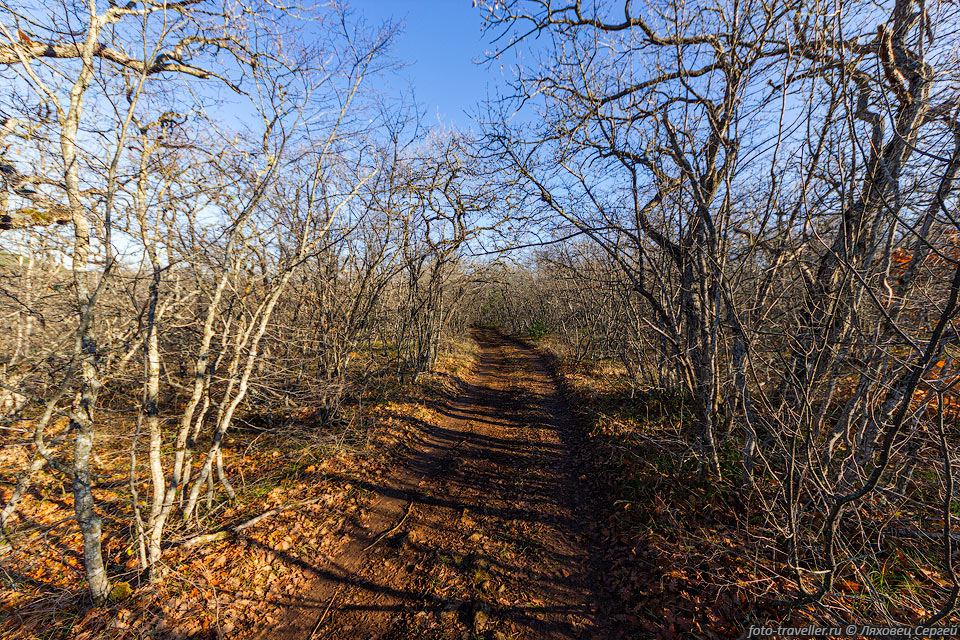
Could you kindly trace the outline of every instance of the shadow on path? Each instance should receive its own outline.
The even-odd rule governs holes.
[[[604,615],[597,594],[600,570],[590,533],[594,515],[569,438],[572,423],[556,383],[538,353],[491,330],[476,329],[472,335],[479,345],[479,361],[458,398],[435,403],[426,422],[408,418],[419,438],[411,443],[414,453],[385,483],[350,482],[372,493],[367,529],[356,525],[334,559],[309,562],[272,550],[281,560],[304,569],[311,577],[304,592],[278,603],[287,611],[279,628],[262,630],[263,638],[445,638],[475,637],[544,638],[614,637],[618,634],[603,630]]]

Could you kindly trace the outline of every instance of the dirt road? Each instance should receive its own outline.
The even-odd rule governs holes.
[[[459,398],[438,403],[413,456],[384,483],[362,487],[373,492],[365,522],[357,524],[335,557],[313,564],[309,586],[287,603],[285,617],[276,628],[263,630],[263,638],[570,638],[611,637],[600,630],[604,616],[594,586],[599,583],[599,572],[588,534],[592,512],[571,438],[572,429],[563,399],[541,356],[527,347],[485,329],[473,333],[479,345],[479,361]]]

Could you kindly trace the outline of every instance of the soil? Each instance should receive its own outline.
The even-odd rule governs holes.
[[[610,638],[619,634],[606,627],[608,599],[600,591],[602,567],[594,533],[595,509],[585,464],[578,452],[575,425],[547,363],[536,350],[491,330],[475,329],[473,336],[479,345],[478,364],[464,382],[460,395],[437,402],[420,428],[421,439],[384,482],[357,487],[370,495],[365,508],[351,521],[336,551],[303,566],[310,577],[301,589],[282,603],[282,613],[274,624],[264,620],[260,638]]]

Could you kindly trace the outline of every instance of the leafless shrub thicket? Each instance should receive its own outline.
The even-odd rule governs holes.
[[[0,510],[4,555],[30,553],[18,540],[17,507],[39,474],[52,474],[72,488],[76,524],[82,532],[85,574],[93,601],[102,603],[112,590],[101,547],[103,526],[92,488],[108,479],[98,472],[97,452],[124,446],[129,452],[130,537],[141,568],[152,581],[161,578],[161,555],[172,530],[179,538],[197,526],[199,513],[234,493],[221,448],[240,416],[287,417],[296,409],[318,408],[320,426],[335,420],[345,395],[387,377],[406,381],[432,366],[444,337],[465,327],[464,305],[475,292],[462,248],[498,217],[491,186],[458,134],[420,132],[414,112],[374,92],[372,82],[386,67],[392,27],[368,28],[334,3],[315,13],[267,2],[0,3],[0,75],[3,79],[0,167],[0,398],[3,446],[21,456]]]
[[[486,127],[488,156],[498,159],[525,203],[518,208],[549,245],[505,278],[514,283],[489,293],[486,317],[519,329],[555,332],[580,357],[619,358],[640,384],[676,390],[687,398],[693,413],[686,439],[704,478],[739,481],[769,515],[757,534],[798,592],[788,604],[825,603],[843,580],[860,584],[855,599],[829,601],[872,620],[941,619],[955,608],[960,588],[952,564],[957,512],[952,479],[957,450],[958,302],[960,287],[960,225],[956,175],[960,162],[959,13],[955,3],[899,0],[877,3],[768,2],[652,3],[617,1],[492,0],[485,3],[488,33],[500,49],[525,54],[512,96],[494,104]],[[870,581],[893,547],[919,540],[937,571],[925,584],[936,606],[907,594],[896,602],[915,602],[914,613],[890,607],[891,599]],[[524,119],[512,114],[518,100],[533,113]]]

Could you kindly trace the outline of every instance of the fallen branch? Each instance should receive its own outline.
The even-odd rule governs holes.
[[[409,515],[413,505],[413,501],[411,498],[408,502],[405,513],[402,517],[394,526],[378,535],[376,539],[363,549],[360,553],[364,553],[369,550],[381,541],[387,536],[400,528]]]
[[[284,511],[316,503],[323,499],[323,496],[286,505],[269,510],[233,526],[212,533],[196,535],[176,544],[175,546],[185,548],[192,548],[196,546],[226,539],[235,536],[244,530],[257,524],[263,520],[278,514]]]
[[[375,539],[360,552],[362,554],[368,551],[390,534],[400,528],[411,512],[413,504],[413,500],[409,499],[405,512],[399,521],[387,530],[378,535]],[[343,589],[346,583],[341,583],[329,600],[324,610],[318,620],[315,624],[307,640],[313,640],[332,607],[335,601]]]
[[[307,639],[308,640],[313,640],[316,634],[330,610],[334,602],[346,584],[342,583],[338,588],[330,599],[325,609],[315,625],[314,625],[313,629]]]

